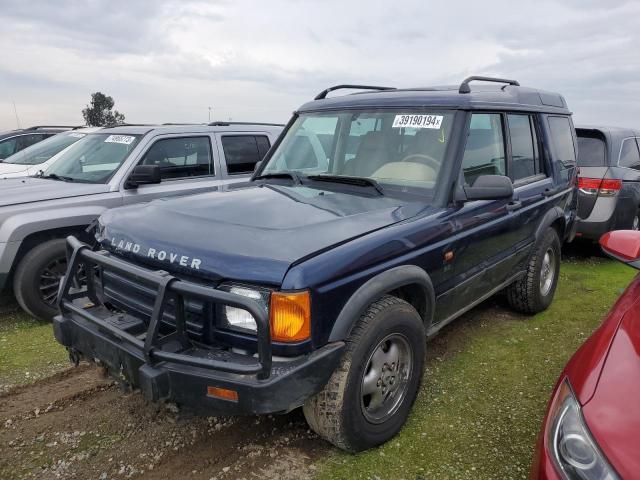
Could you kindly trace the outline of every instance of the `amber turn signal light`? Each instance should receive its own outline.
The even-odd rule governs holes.
[[[311,325],[310,296],[308,291],[291,293],[281,292],[274,292],[271,294],[270,311],[270,319],[271,337],[273,341],[284,342],[297,342],[305,340],[309,338],[311,334]]]
[[[218,387],[208,386],[207,389],[207,396],[220,399],[236,402],[238,401],[238,392],[233,390],[226,389]]]

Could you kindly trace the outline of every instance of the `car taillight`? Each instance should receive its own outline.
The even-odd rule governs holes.
[[[610,196],[614,196],[622,189],[622,182],[618,179],[601,179],[580,177],[578,181],[578,186],[581,192],[591,195]]]

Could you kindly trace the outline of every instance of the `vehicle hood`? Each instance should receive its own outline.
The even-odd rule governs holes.
[[[214,281],[231,280],[279,285],[291,265],[333,246],[412,217],[429,206],[424,202],[409,202],[386,196],[347,193],[296,186],[268,185],[253,185],[223,189],[185,197],[159,200],[143,205],[114,209],[101,215],[98,239],[106,249],[154,267]]]
[[[593,396],[583,407],[583,412],[587,425],[604,454],[622,478],[634,478],[640,470],[640,455],[638,455],[638,445],[640,433],[640,363],[640,297],[636,297],[637,301],[624,315],[611,345]]]
[[[16,164],[6,163],[0,163],[0,178],[3,178],[4,175],[11,174],[16,174],[28,171],[29,165]]]
[[[14,178],[0,179],[0,207],[4,206],[43,201],[107,192],[110,188],[105,184],[96,184],[65,182],[61,181],[31,177],[22,177],[20,178]]]

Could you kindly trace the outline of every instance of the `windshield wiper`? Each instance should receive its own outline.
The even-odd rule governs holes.
[[[360,177],[337,175],[329,175],[323,174],[321,175],[310,175],[305,178],[317,181],[340,183],[351,185],[360,186],[373,187],[380,195],[384,195],[384,191],[381,185],[374,179],[366,177]]]
[[[73,182],[75,179],[71,177],[58,175],[59,174],[51,173],[46,175],[45,176],[43,171],[41,169],[35,176],[39,178],[56,180],[68,182]]]
[[[254,176],[254,180],[264,179],[271,178],[289,178],[293,180],[295,184],[301,185],[302,183],[300,175],[292,171],[287,172],[277,172],[262,174],[255,177]]]

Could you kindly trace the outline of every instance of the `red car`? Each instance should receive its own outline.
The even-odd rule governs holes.
[[[564,369],[555,387],[538,442],[529,479],[607,480],[640,478],[640,276],[637,276],[617,301],[602,324],[574,355]],[[604,235],[600,241],[604,251],[611,256],[640,270],[640,231],[614,231]]]

